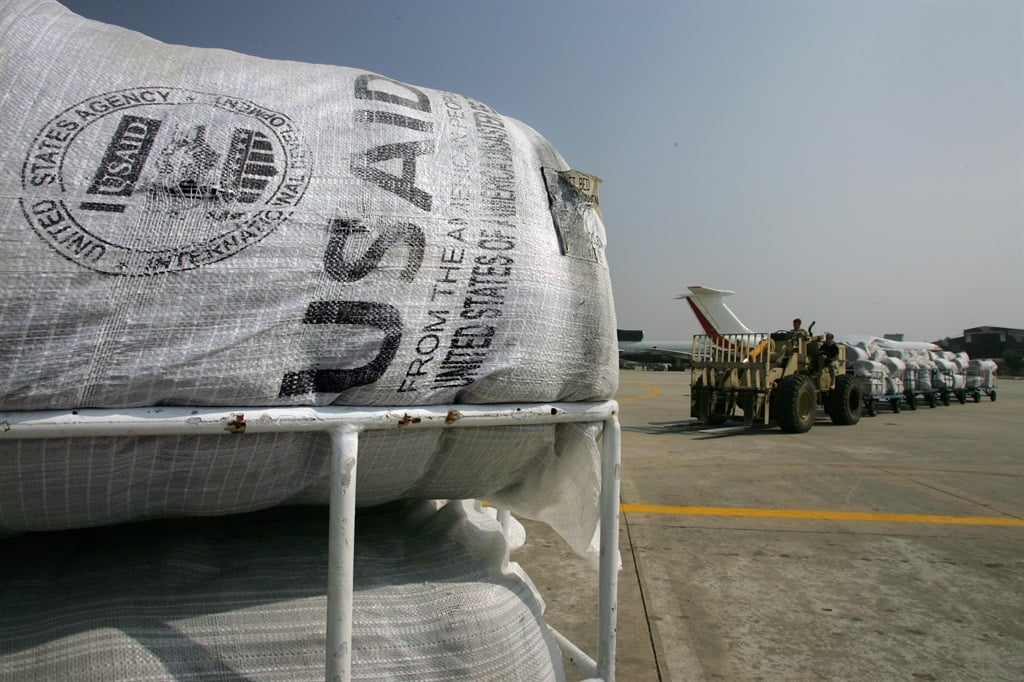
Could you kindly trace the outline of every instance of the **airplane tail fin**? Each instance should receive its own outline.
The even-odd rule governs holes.
[[[720,290],[699,286],[689,286],[690,293],[680,295],[676,298],[686,299],[698,321],[708,336],[715,337],[726,334],[754,333],[751,329],[744,325],[722,299],[726,296],[732,295],[736,292],[725,290]]]

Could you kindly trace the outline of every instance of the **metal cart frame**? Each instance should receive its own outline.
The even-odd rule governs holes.
[[[603,421],[602,474],[600,501],[600,535],[597,661],[551,627],[564,656],[593,682],[614,682],[619,555],[618,550],[621,435],[616,401],[581,403],[422,406],[369,408],[349,407],[209,408],[165,407],[0,413],[0,440],[84,437],[107,437],[193,435],[251,434],[308,431],[328,432],[332,441],[331,465],[325,680],[347,682],[351,679],[353,578],[356,507],[356,477],[360,434],[367,431],[402,429],[487,427]]]

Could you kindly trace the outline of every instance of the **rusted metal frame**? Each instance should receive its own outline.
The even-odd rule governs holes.
[[[347,682],[351,679],[352,635],[352,608],[358,439],[362,431],[414,428],[480,427],[603,421],[600,556],[599,560],[598,657],[596,662],[557,632],[555,635],[570,661],[596,681],[613,682],[616,641],[618,566],[618,514],[621,460],[621,435],[616,401],[584,403],[425,406],[380,408],[335,407],[217,408],[164,407],[10,412],[0,413],[0,440],[88,437],[132,437],[186,434],[199,435],[247,434],[322,431],[331,434],[331,471],[326,660],[325,680]],[[507,513],[498,517],[507,533]]]

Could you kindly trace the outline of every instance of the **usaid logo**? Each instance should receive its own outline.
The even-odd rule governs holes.
[[[298,132],[287,116],[242,99],[174,88],[140,87],[100,95],[70,106],[43,126],[27,154],[22,174],[22,209],[35,232],[61,255],[78,264],[100,272],[117,275],[150,275],[195,269],[227,258],[260,241],[291,216],[309,184],[309,159]]]

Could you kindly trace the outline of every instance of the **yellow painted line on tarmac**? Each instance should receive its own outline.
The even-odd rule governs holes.
[[[765,518],[806,519],[838,521],[856,521],[894,523],[910,523],[985,526],[1024,527],[1024,519],[1006,517],[930,515],[818,510],[712,507],[647,505],[639,504],[622,504],[620,508],[622,512],[660,515],[750,517]]]
[[[638,381],[630,381],[631,384],[638,384],[650,390],[649,392],[644,394],[616,399],[618,403],[648,399],[655,397],[661,394],[661,389],[651,384]]]

